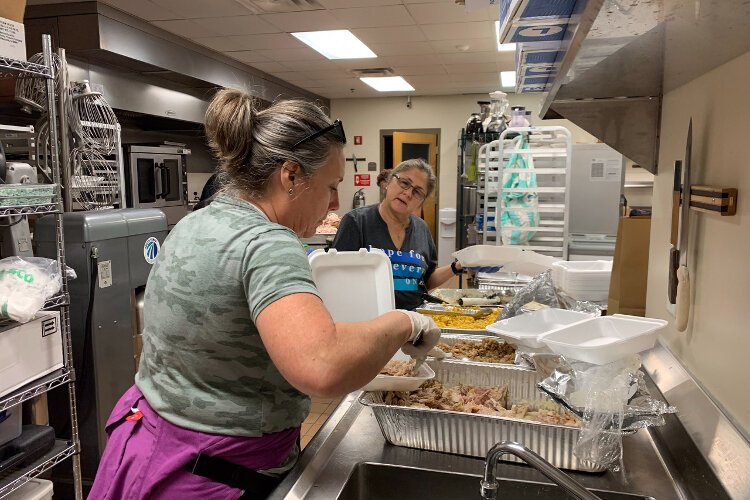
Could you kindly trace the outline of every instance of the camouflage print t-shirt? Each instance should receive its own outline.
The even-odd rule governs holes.
[[[259,436],[300,425],[309,412],[310,401],[283,378],[269,357],[254,322],[265,307],[284,296],[300,292],[318,295],[304,250],[296,235],[286,227],[270,222],[261,211],[249,203],[221,193],[208,207],[187,216],[176,225],[167,238],[147,281],[144,304],[143,352],[135,382],[155,411],[171,423],[202,432],[241,436]],[[289,335],[305,334],[300,330]]]

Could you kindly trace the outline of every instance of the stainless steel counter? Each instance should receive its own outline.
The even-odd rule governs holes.
[[[370,409],[358,403],[356,394],[351,394],[345,399],[304,451],[298,464],[273,495],[271,499],[373,499],[390,497],[373,491],[392,491],[392,498],[479,498],[479,482],[483,469],[483,460],[479,459],[393,446],[386,442]],[[697,449],[683,448],[691,457],[666,457],[660,454],[660,448],[649,430],[642,430],[624,438],[624,463],[620,471],[596,474],[568,472],[575,479],[604,498],[655,498],[659,500],[701,498],[728,498],[711,474]],[[499,462],[497,469],[497,477],[509,480],[507,486],[515,485],[516,493],[503,496],[502,487],[498,498],[526,498],[527,493],[517,493],[525,489],[534,490],[534,498],[564,498],[562,492],[541,484],[551,484],[546,478],[529,466]],[[701,480],[692,482],[693,491],[687,490],[685,481],[671,464],[684,459],[696,465],[691,471]],[[411,479],[424,481],[418,495],[410,490],[416,487]],[[681,429],[681,423],[673,417],[666,426]],[[445,485],[455,486],[460,483],[460,495]],[[632,497],[605,492],[615,492],[642,496]]]

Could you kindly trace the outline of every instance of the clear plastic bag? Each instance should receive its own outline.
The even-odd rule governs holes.
[[[0,317],[6,317],[22,323],[26,323],[34,318],[37,312],[43,308],[46,300],[59,293],[62,283],[58,262],[54,260],[37,257],[20,257],[14,256],[0,260]],[[68,279],[74,279],[76,276],[74,271],[68,267],[67,272]]]
[[[633,355],[619,361],[599,366],[581,362],[568,362],[563,356],[537,353],[523,353],[521,357],[525,364],[534,366],[540,374],[546,377],[537,387],[572,412],[581,417],[584,423],[579,440],[573,453],[583,460],[588,460],[614,471],[619,469],[622,456],[622,436],[645,427],[664,424],[664,414],[677,412],[676,408],[652,397],[646,386],[639,356]]]

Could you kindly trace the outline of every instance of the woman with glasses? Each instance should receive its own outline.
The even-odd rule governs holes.
[[[425,221],[413,214],[422,207],[425,200],[435,189],[436,179],[431,166],[421,159],[410,159],[399,164],[392,172],[386,188],[385,199],[378,204],[351,210],[342,219],[332,246],[338,250],[356,250],[360,248],[378,248],[384,250],[391,260],[397,308],[412,310],[422,304],[424,294],[430,289],[437,288],[454,275],[461,272],[460,264],[456,262],[442,267],[437,267],[437,250]]]
[[[394,311],[362,323],[335,323],[319,297],[300,237],[310,237],[327,214],[339,207],[337,190],[344,174],[344,130],[340,121],[331,122],[318,106],[302,100],[281,101],[260,112],[250,96],[238,90],[220,90],[209,105],[205,119],[206,135],[219,160],[222,191],[208,206],[183,218],[166,238],[146,284],[142,354],[134,385],[124,394],[112,412],[105,428],[109,437],[89,499],[208,499],[265,498],[297,460],[300,426],[310,411],[310,396],[339,397],[361,387],[374,378],[399,348],[415,356],[425,355],[438,342],[440,331],[432,320],[410,311]],[[415,347],[411,342],[418,337],[424,341]]]

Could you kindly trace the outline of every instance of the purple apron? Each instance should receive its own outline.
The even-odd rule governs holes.
[[[154,412],[137,386],[133,385],[120,399],[111,414],[105,428],[109,438],[88,500],[105,500],[178,499],[182,500],[235,499],[241,497],[242,491],[191,473],[188,468],[200,453],[220,458],[252,470],[264,470],[278,467],[285,461],[292,451],[300,432],[298,427],[259,437],[224,436],[185,429],[170,423]],[[125,420],[132,413],[130,408],[136,408],[144,415],[138,420]]]

